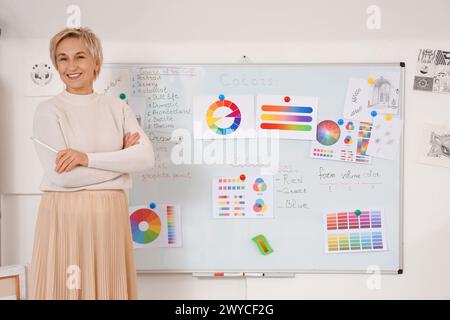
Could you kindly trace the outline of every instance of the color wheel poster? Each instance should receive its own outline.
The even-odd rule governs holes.
[[[317,118],[318,98],[316,97],[290,96],[272,95],[257,95],[257,126],[259,131],[263,131],[278,130],[280,139],[288,139],[314,140],[316,135]]]
[[[372,127],[373,123],[353,120],[345,120],[341,119],[336,122],[332,120],[325,120],[320,122],[317,126],[317,133],[316,140],[311,142],[310,156],[314,158],[343,161],[367,164],[371,164],[371,157],[366,154],[370,139]]]
[[[157,204],[153,203],[149,206],[134,206],[129,208],[130,221],[133,243],[135,248],[166,247],[182,247],[180,206],[165,204]]]
[[[255,138],[255,130],[254,121],[255,117],[254,108],[254,96],[229,96],[219,95],[217,96],[195,96],[193,99],[193,117],[194,139],[223,139],[246,138]]]
[[[222,176],[213,178],[212,185],[212,192],[213,214],[214,218],[231,219],[260,218],[273,218],[273,176],[262,176],[241,174],[234,176]]]

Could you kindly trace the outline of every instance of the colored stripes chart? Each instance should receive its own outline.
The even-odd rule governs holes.
[[[261,95],[257,95],[257,123],[259,131],[278,130],[279,138],[290,139],[296,139],[311,140],[315,139],[317,122],[317,111],[318,103],[317,98],[313,97],[291,96]]]

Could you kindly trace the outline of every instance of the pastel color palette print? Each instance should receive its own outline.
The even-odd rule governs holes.
[[[361,211],[360,215],[355,214],[355,210],[350,211],[324,212],[325,222],[325,245],[327,253],[338,253],[359,252],[380,251],[387,250],[385,236],[384,213],[382,209],[367,209]]]

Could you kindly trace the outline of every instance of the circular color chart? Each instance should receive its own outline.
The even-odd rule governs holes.
[[[339,140],[340,134],[340,129],[337,123],[333,121],[329,120],[325,120],[321,122],[320,122],[317,127],[317,141],[323,145],[329,146],[334,144]]]
[[[140,244],[147,244],[152,242],[157,239],[161,232],[161,221],[159,217],[152,209],[142,208],[135,211],[131,214],[130,219],[132,234],[133,241]]]
[[[267,187],[267,186],[262,178],[257,178],[254,183],[253,186],[253,190],[258,192],[262,192],[266,191]]]
[[[344,138],[344,143],[347,144],[351,144],[353,142],[352,137],[348,135],[349,136],[346,136],[345,140]]]
[[[237,105],[232,102],[228,100],[219,100],[210,105],[207,111],[206,118],[207,124],[210,129],[215,133],[221,135],[227,135],[233,133],[239,126],[241,122],[241,113]],[[224,116],[215,116],[215,111],[220,108],[226,108],[230,111]],[[231,125],[224,125],[224,123],[229,123],[231,119]]]
[[[345,128],[350,131],[353,130],[354,130],[354,123],[350,121],[346,124]]]
[[[267,208],[267,207],[264,203],[263,199],[257,199],[254,204],[253,209],[256,212],[266,212]]]

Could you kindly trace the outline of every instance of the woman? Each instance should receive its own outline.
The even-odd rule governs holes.
[[[102,48],[99,40],[88,28],[72,29],[68,28],[55,35],[50,41],[50,52],[53,63],[66,87],[59,95],[40,104],[35,111],[33,131],[34,138],[60,152],[55,153],[41,144],[35,143],[36,152],[45,171],[41,187],[44,192],[40,205],[36,227],[31,272],[31,299],[137,299],[136,274],[126,195],[124,190],[131,187],[130,173],[144,170],[154,166],[153,148],[145,133],[140,128],[130,107],[119,99],[93,93],[93,83],[99,74],[102,62]]]

